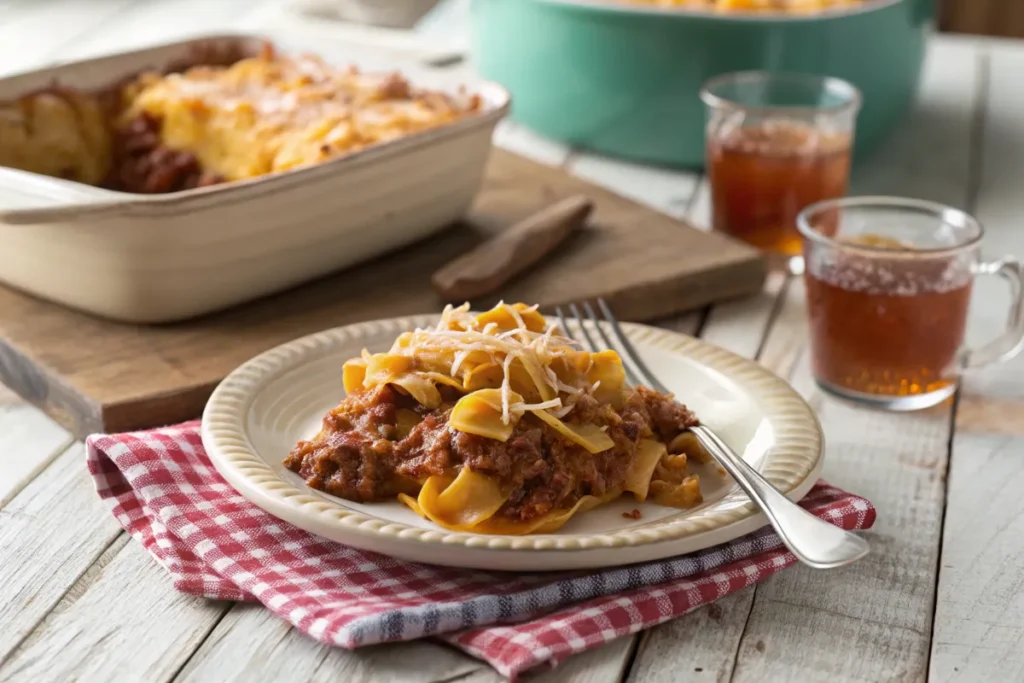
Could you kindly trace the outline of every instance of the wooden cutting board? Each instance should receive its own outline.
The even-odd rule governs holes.
[[[500,292],[502,299],[549,305],[603,296],[623,320],[650,320],[757,291],[763,283],[766,265],[755,250],[716,234],[707,233],[564,173],[495,149],[477,203],[462,222],[438,236],[360,266],[271,297],[192,321],[162,326],[125,325],[97,319],[0,286],[0,380],[80,437],[94,432],[139,429],[196,418],[217,383],[242,362],[271,347],[309,333],[357,321],[440,310],[444,304],[431,289],[430,276],[439,267],[491,234],[562,198],[581,193],[593,198],[596,206],[588,224],[544,260]]]

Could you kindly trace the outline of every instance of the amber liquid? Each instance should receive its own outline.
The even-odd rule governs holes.
[[[812,340],[812,358],[814,374],[819,381],[836,388],[866,394],[897,397],[932,393],[952,384],[959,351],[964,338],[972,280],[964,268],[959,274],[950,261],[917,263],[889,259],[840,255],[833,264],[814,266],[811,262],[805,275]]]
[[[850,135],[822,133],[809,124],[769,121],[723,133],[709,134],[708,151],[708,169],[713,205],[713,227],[767,251],[793,256],[801,253],[801,239],[796,227],[796,217],[803,208],[816,201],[844,196],[848,184],[850,161]]]

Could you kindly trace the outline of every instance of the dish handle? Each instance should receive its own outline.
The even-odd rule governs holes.
[[[74,220],[84,213],[91,213],[127,203],[131,199],[125,194],[21,170],[0,167],[0,222],[8,224],[36,224],[49,222]]]

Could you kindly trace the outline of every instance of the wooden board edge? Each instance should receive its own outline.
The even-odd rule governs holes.
[[[0,337],[0,381],[27,402],[37,407],[77,438],[103,430],[103,411],[100,403],[64,380],[47,366],[19,350]]]
[[[687,274],[649,286],[640,286],[615,293],[605,298],[612,309],[631,310],[631,315],[623,319],[635,322],[649,322],[687,313],[712,304],[718,304],[755,294],[762,290],[767,279],[768,270],[766,261],[754,251],[748,259],[739,259],[723,264],[715,270],[703,273],[699,279]],[[694,286],[696,280],[700,286]]]
[[[118,402],[102,404],[102,430],[109,433],[139,430],[168,426],[200,418],[207,402],[219,381],[203,383],[164,394],[137,399],[129,398]]]
[[[110,433],[155,428],[200,418],[206,402],[220,380],[202,383],[151,397],[122,398],[115,402],[106,402],[103,396],[91,397],[6,342],[0,339],[0,380],[28,402],[38,407],[79,439],[98,432]],[[768,272],[757,254],[745,261],[735,261],[716,271],[713,286],[692,287],[689,276],[665,282],[655,287],[623,291],[610,296],[607,303],[614,309],[619,307],[633,310],[630,320],[648,322],[727,300],[752,295],[763,288]],[[749,268],[751,262],[761,264],[759,269]]]

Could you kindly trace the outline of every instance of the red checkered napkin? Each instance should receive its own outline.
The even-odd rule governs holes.
[[[89,468],[99,492],[122,525],[169,571],[178,590],[213,599],[258,600],[303,632],[323,642],[347,648],[438,635],[488,663],[513,681],[521,671],[544,663],[555,664],[571,655],[666,621],[761,580],[796,562],[770,528],[719,546],[685,556],[602,571],[516,575],[419,565],[351,548],[308,533],[270,515],[238,495],[213,468],[202,447],[198,421],[148,432],[93,436],[88,439]],[[846,529],[870,528],[876,515],[870,502],[820,482],[800,504],[816,515]]]

